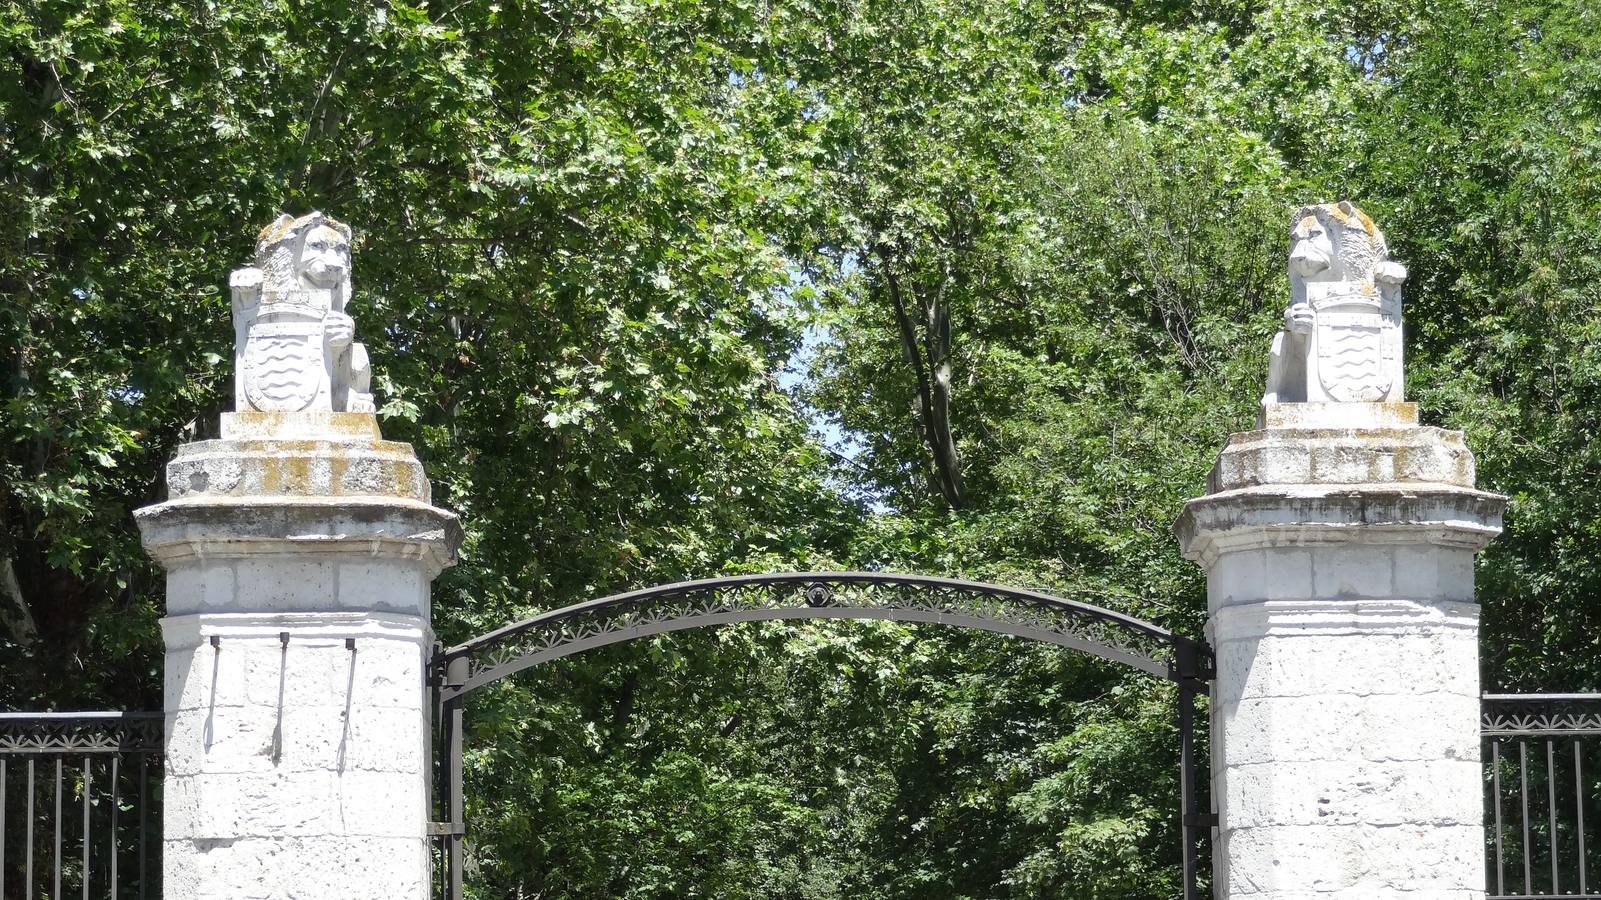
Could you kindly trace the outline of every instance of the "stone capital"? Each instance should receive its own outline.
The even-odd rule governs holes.
[[[168,501],[135,512],[146,549],[169,570],[169,614],[276,610],[281,612],[381,610],[427,616],[427,584],[452,562],[463,533],[456,515],[432,505],[428,480],[409,444],[382,440],[371,413],[225,413],[222,439],[183,444],[167,467]],[[285,590],[285,580],[299,583],[300,590]],[[388,575],[379,575],[374,566],[387,566]],[[373,587],[388,578],[390,590]]]
[[[452,562],[463,533],[456,515],[422,502],[404,499],[302,498],[229,498],[225,500],[203,497],[177,500],[138,510],[135,514],[147,552],[169,568],[190,561],[216,562],[285,554],[351,556],[395,560],[417,560],[429,581]]]
[[[1507,497],[1475,489],[1475,464],[1461,433],[1438,428],[1394,424],[1364,428],[1273,427],[1232,435],[1208,478],[1209,494],[1189,501],[1173,527],[1183,554],[1209,570],[1222,554],[1270,548],[1351,544],[1427,545],[1478,552],[1500,532]]]
[[[1268,548],[1354,544],[1430,545],[1478,552],[1500,533],[1505,496],[1451,485],[1382,485],[1323,487],[1316,486],[1244,488],[1209,495],[1189,501],[1174,527],[1182,555],[1209,569],[1222,554]]]

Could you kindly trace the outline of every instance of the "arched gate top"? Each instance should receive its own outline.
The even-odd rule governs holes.
[[[1184,684],[1204,694],[1212,665],[1210,648],[1204,642],[1182,637],[1156,625],[1087,603],[1005,586],[939,577],[862,572],[803,572],[736,576],[678,583],[619,594],[542,613],[445,650],[434,660],[444,699],[457,698],[518,671],[581,651],[636,638],[709,625],[781,619],[832,618],[868,618],[955,625],[1013,635],[1072,648]]]

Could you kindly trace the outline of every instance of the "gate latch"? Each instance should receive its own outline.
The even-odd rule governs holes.
[[[427,835],[431,837],[456,837],[465,835],[465,828],[463,823],[441,822],[427,822]]]

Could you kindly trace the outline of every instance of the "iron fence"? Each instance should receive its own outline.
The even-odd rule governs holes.
[[[1601,719],[1601,694],[1489,695],[1483,697],[1482,728],[1486,796],[1488,872],[1488,900],[1557,896],[1601,899]]]
[[[160,806],[163,728],[161,713],[127,712],[74,712],[70,713],[0,713],[0,900],[66,900],[72,898],[159,900],[160,895]]]

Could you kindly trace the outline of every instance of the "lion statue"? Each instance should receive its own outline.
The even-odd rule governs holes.
[[[1318,402],[1397,402],[1403,400],[1401,287],[1408,274],[1401,264],[1389,260],[1386,239],[1372,220],[1351,202],[1345,201],[1303,207],[1293,216],[1288,263],[1292,296],[1284,314],[1284,327],[1273,341],[1267,388],[1262,404]]]
[[[255,264],[234,271],[230,279],[236,335],[235,409],[280,412],[323,410],[342,412],[373,412],[374,406],[370,388],[370,369],[365,346],[354,340],[354,322],[345,310],[352,294],[350,227],[316,212],[301,217],[281,216],[258,235]]]

